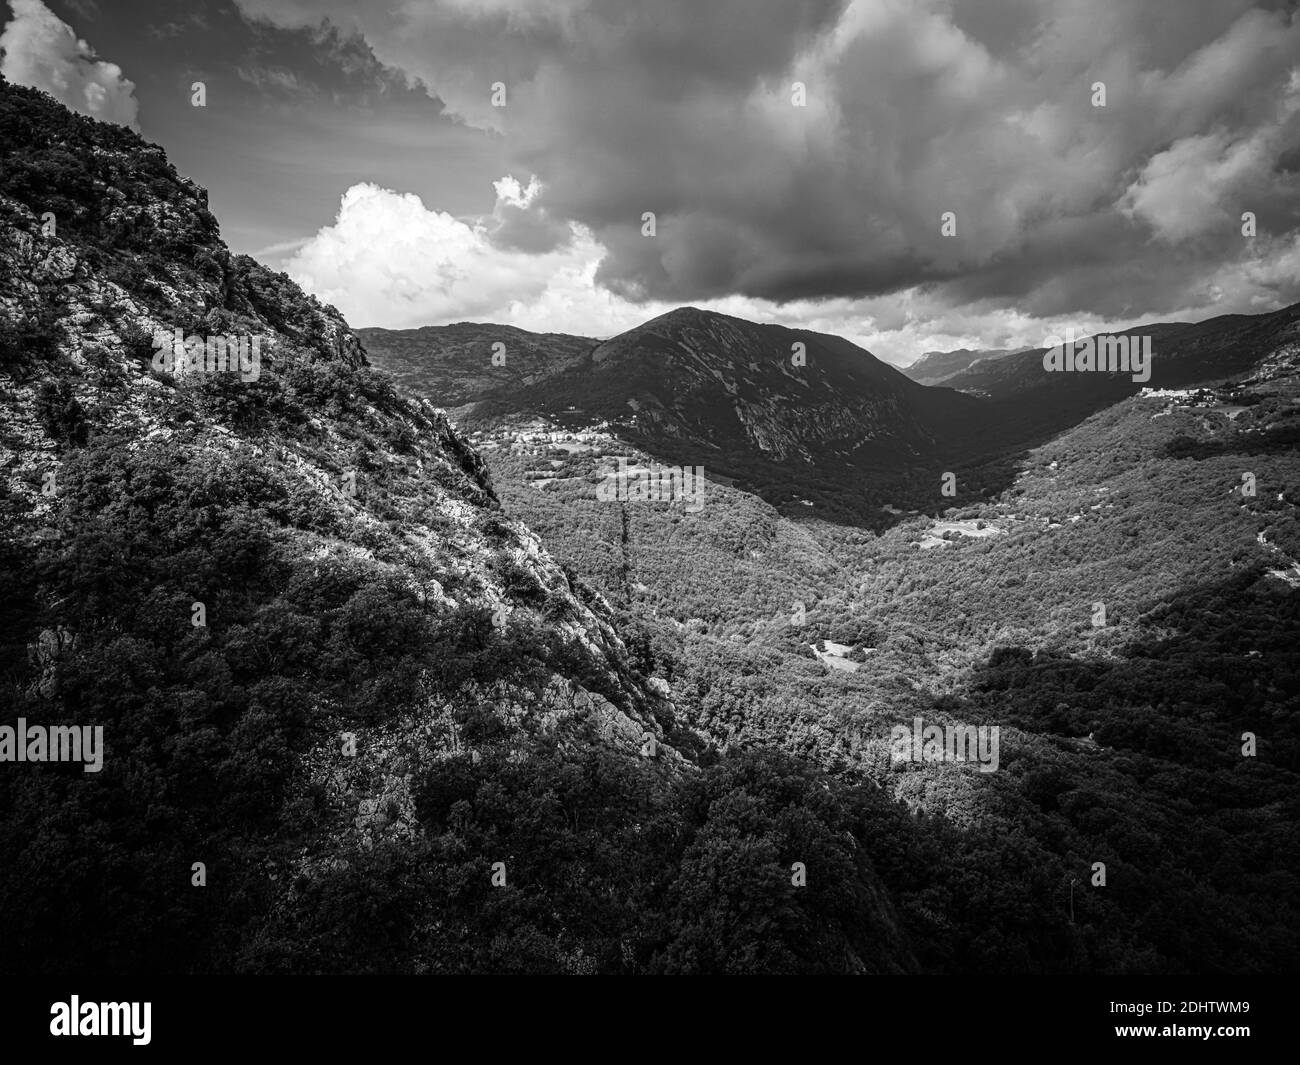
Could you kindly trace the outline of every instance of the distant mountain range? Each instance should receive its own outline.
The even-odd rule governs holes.
[[[979,405],[950,391],[922,388],[865,350],[837,336],[762,324],[685,306],[604,341],[559,334],[536,334],[511,327],[467,323],[402,331],[365,328],[359,332],[374,362],[408,383],[422,385],[448,407],[475,406],[465,414],[480,417],[516,411],[550,415],[568,421],[608,421],[630,437],[695,450],[700,458],[729,461],[747,456],[816,465],[835,455],[847,462],[922,456],[971,417]]]
[[[374,328],[356,330],[368,349],[378,353],[384,367],[404,384],[420,391],[445,407],[452,408],[489,397],[503,390],[515,391],[581,364],[600,341],[584,337],[553,333],[535,333],[509,326],[474,323],[460,323],[401,330]]]
[[[774,503],[798,499],[801,483],[816,482],[846,498],[861,494],[873,511],[875,490],[920,504],[909,485],[932,484],[937,472],[976,465],[1044,440],[1145,387],[1177,387],[1224,378],[1294,372],[1300,345],[1300,305],[1268,314],[1134,327],[1112,335],[1152,339],[1151,379],[1136,382],[1132,373],[1046,372],[1041,349],[930,352],[902,373],[844,338],[683,307],[604,341],[567,335],[531,333],[514,327],[467,323],[410,330],[360,329],[371,361],[453,410],[454,420],[472,430],[518,416],[542,417],[571,428],[605,425],[613,435],[668,461],[696,465],[741,481]]]
[[[1154,323],[1100,335],[1127,338],[1131,345],[1149,336],[1152,354],[1149,380],[1135,381],[1129,373],[1075,372],[1047,372],[1044,367],[1045,348],[1032,349],[991,360],[982,360],[945,379],[944,385],[990,401],[991,420],[1004,440],[1038,442],[1073,426],[1092,414],[1146,388],[1180,388],[1226,380],[1259,381],[1294,374],[1300,361],[1300,304],[1265,314],[1222,316],[1198,323]]]
[[[1063,396],[1069,392],[1110,403],[1145,387],[1182,387],[1228,377],[1258,377],[1294,372],[1300,352],[1300,303],[1274,312],[1257,315],[1224,315],[1198,323],[1157,323],[1118,330],[1106,335],[1132,338],[1151,337],[1153,352],[1151,380],[1137,384],[1127,374],[1075,373],[1046,373],[1043,368],[1044,348],[1028,349],[996,359],[977,361],[945,379],[946,386],[1000,399],[1052,393]]]
[[[902,370],[909,378],[923,385],[938,385],[982,360],[992,360],[1029,350],[1028,348],[1008,349],[959,349],[948,351],[930,351],[923,353],[920,358]]]
[[[606,424],[614,434],[665,459],[741,479],[761,490],[807,478],[826,478],[844,486],[936,461],[936,456],[973,448],[981,401],[952,390],[922,386],[849,341],[826,334],[769,325],[688,307],[670,312],[603,342],[564,336],[556,340],[510,328],[464,325],[413,331],[360,331],[373,363],[411,381],[424,381],[427,393],[454,405],[457,422],[471,428],[518,415],[539,415],[571,427]],[[493,344],[504,344],[505,367],[492,367]]]

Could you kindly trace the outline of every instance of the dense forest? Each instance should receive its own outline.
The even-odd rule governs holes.
[[[845,788],[874,787],[907,813],[871,851],[924,971],[1272,971],[1295,968],[1300,786],[1300,627],[1295,588],[1300,583],[1295,385],[1282,380],[1206,394],[1191,404],[1136,397],[1092,416],[1068,433],[1017,458],[1013,484],[981,502],[944,506],[937,477],[912,489],[926,509],[912,509],[906,496],[860,528],[820,520],[816,504],[795,520],[738,489],[712,482],[699,512],[669,503],[599,503],[591,485],[627,445],[596,432],[573,434],[582,449],[509,423],[478,433],[503,501],[614,603],[642,669],[669,679],[677,710],[720,751],[781,749],[818,766]],[[1003,747],[1000,771],[986,776],[964,767],[891,763],[889,729],[918,715],[927,721],[999,725]],[[811,648],[825,639],[854,646],[854,672],[826,669]],[[1093,862],[1106,864],[1106,887],[1090,886]],[[1241,755],[1246,732],[1260,745],[1254,758]],[[1243,471],[1254,475],[1254,492],[1243,494]]]

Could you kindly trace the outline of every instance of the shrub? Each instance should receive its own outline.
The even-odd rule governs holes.
[[[0,368],[14,369],[37,362],[51,360],[56,356],[63,336],[63,330],[53,309],[46,307],[34,313],[22,314],[11,320],[0,319]]]
[[[155,351],[153,334],[138,323],[130,322],[119,331],[122,353],[126,359],[146,366],[150,365]]]
[[[69,381],[61,379],[56,382],[46,381],[41,384],[36,397],[36,412],[43,428],[50,437],[63,443],[79,447],[85,444],[88,433],[88,423],[85,412],[75,395]]]

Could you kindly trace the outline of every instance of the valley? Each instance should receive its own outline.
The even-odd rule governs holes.
[[[1232,968],[1222,920],[1253,905],[1274,906],[1280,896],[1262,884],[1281,868],[1249,857],[1268,838],[1294,840],[1294,819],[1285,810],[1300,770],[1298,611],[1286,570],[1274,560],[1273,536],[1298,549],[1300,381],[1267,350],[1256,353],[1265,369],[1222,387],[1138,391],[1088,415],[1046,442],[964,466],[983,491],[945,501],[937,477],[894,473],[895,494],[877,485],[851,506],[855,520],[828,520],[794,500],[775,505],[739,483],[710,483],[699,514],[668,503],[598,501],[596,489],[616,457],[643,464],[679,454],[677,434],[651,445],[643,428],[540,414],[529,390],[510,401],[459,410],[490,467],[504,508],[531,526],[561,559],[611,603],[640,671],[667,680],[675,710],[708,744],[703,761],[743,748],[792,750],[850,785],[868,783],[925,823],[912,845],[942,847],[926,874],[885,863],[881,871],[922,951],[921,964],[963,965],[933,938],[955,933],[953,913],[1012,912],[1031,953],[1007,965],[1135,967],[1191,967],[1207,955]],[[1002,727],[1002,769],[980,781],[947,763],[897,766],[889,758],[890,730],[913,717]],[[1060,926],[1065,885],[1095,857],[1123,871],[1119,891],[1097,891],[1081,903],[1089,931]],[[1269,733],[1269,759],[1243,760],[1240,736]],[[1176,947],[1170,922],[1192,906],[1201,917],[1180,932]],[[996,899],[971,885],[976,868],[998,885]],[[962,924],[962,934],[990,949],[981,928]],[[1253,903],[1239,894],[1248,882],[1269,899]],[[1259,490],[1242,492],[1247,469]]]

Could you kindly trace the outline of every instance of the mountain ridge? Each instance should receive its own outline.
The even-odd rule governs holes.
[[[791,495],[793,479],[811,477],[843,484],[904,476],[914,467],[938,463],[937,454],[961,449],[981,402],[948,389],[927,389],[849,341],[827,334],[738,318],[692,307],[680,307],[559,360],[535,382],[497,389],[452,411],[454,420],[471,431],[510,418],[540,416],[572,428],[599,425],[670,463],[703,466],[712,473],[754,484],[773,498]],[[372,334],[370,350],[380,365],[394,365],[399,359]],[[486,363],[493,338],[484,335],[471,358]],[[446,361],[440,356],[429,361],[432,368]]]
[[[908,377],[921,384],[934,385],[944,383],[951,377],[967,369],[976,362],[988,359],[995,359],[1029,350],[1025,348],[995,349],[963,349],[943,351],[928,351],[906,366],[900,368]]]
[[[863,505],[850,504],[844,519],[869,522],[879,503],[905,496],[917,506],[925,493],[905,486],[930,483],[940,471],[956,471],[963,495],[1000,490],[1008,483],[997,457],[1041,442],[1144,387],[1178,387],[1253,372],[1286,373],[1296,360],[1295,307],[1258,315],[1224,316],[1201,323],[1156,323],[1098,335],[1153,337],[1152,380],[1135,383],[1127,373],[1045,373],[1041,349],[965,350],[937,385],[913,380],[916,365],[900,371],[841,337],[684,306],[667,311],[605,341],[565,337],[570,346],[552,352],[544,335],[527,333],[530,379],[498,380],[476,392],[458,392],[452,418],[472,432],[518,418],[543,417],[566,429],[600,428],[671,464],[697,465],[750,486],[778,505],[800,503],[799,481],[815,483],[822,498],[864,492]],[[452,354],[480,367],[454,374],[477,374],[490,357],[493,342],[516,334],[478,323],[475,349],[432,354],[424,382],[445,393],[458,385],[441,376]],[[378,362],[401,371],[411,360],[374,334],[371,348]],[[797,367],[792,345],[802,342],[805,365]]]

